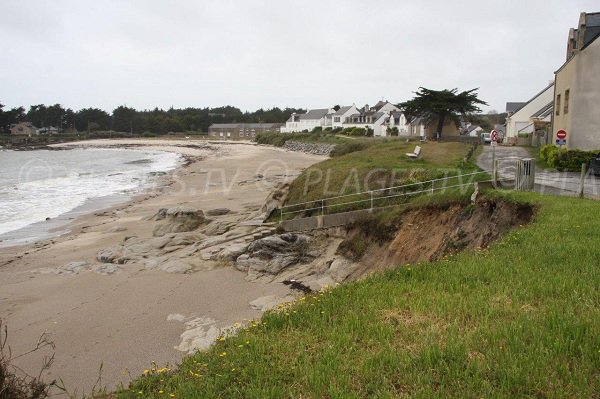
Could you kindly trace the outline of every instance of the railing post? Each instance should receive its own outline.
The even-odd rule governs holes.
[[[324,216],[324,199],[322,199],[321,202],[321,215]]]
[[[579,193],[579,197],[582,198],[584,197],[584,190],[585,180],[586,168],[586,164],[584,163],[582,163],[580,179]]]
[[[435,180],[432,180],[431,185],[431,193],[433,196],[434,190],[434,186]]]
[[[282,223],[283,219],[283,207],[281,207],[280,212],[280,223]]]
[[[373,205],[374,200],[373,195],[373,191],[370,191],[370,212],[374,211],[373,210],[373,207],[374,203]]]
[[[493,163],[492,178],[492,180],[494,188],[497,188],[498,184],[498,161],[496,158]]]

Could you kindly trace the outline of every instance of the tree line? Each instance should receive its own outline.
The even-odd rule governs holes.
[[[29,122],[38,128],[47,127],[54,127],[62,131],[104,131],[129,132],[138,134],[146,132],[165,134],[169,132],[207,132],[210,125],[214,123],[284,123],[292,113],[305,113],[304,109],[289,108],[281,109],[277,107],[266,110],[262,108],[253,112],[243,112],[238,107],[229,106],[210,108],[194,108],[190,107],[181,109],[171,108],[167,110],[156,108],[152,110],[138,110],[124,105],[116,108],[110,113],[98,108],[85,108],[75,111],[69,108],[64,108],[61,104],[47,105],[42,104],[30,106],[28,111],[23,107],[17,107],[6,111],[0,103],[0,132],[8,133],[11,125],[21,122]]]

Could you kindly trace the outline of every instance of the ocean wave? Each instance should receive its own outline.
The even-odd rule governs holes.
[[[135,193],[154,184],[156,180],[150,173],[169,171],[177,166],[180,158],[177,154],[170,153],[129,150],[112,151],[104,154],[97,152],[103,150],[83,150],[77,151],[56,152],[52,154],[43,154],[44,158],[40,160],[31,157],[35,154],[27,154],[31,159],[20,164],[45,165],[46,169],[26,173],[14,167],[13,177],[5,178],[6,182],[0,181],[0,235],[13,231],[50,218],[54,219],[83,205],[89,200],[102,197]],[[140,151],[145,158],[152,163],[130,163],[132,159],[140,159]]]

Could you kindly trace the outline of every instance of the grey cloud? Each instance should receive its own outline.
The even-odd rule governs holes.
[[[10,106],[59,102],[74,109],[95,105],[110,110],[123,103],[139,108],[234,105],[247,109],[276,106],[320,107],[341,103],[362,104],[384,98],[394,101],[406,101],[418,87],[469,89],[480,86],[481,98],[489,102],[491,108],[502,110],[506,101],[526,100],[544,86],[564,60],[567,29],[575,25],[580,11],[597,11],[597,2],[584,0],[568,1],[434,1],[430,0],[394,1],[306,1],[302,2],[243,0],[215,1],[77,1],[5,0],[0,3],[0,14],[6,16],[0,28],[3,61],[0,65],[0,101]]]

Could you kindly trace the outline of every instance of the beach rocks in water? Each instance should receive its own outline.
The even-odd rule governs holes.
[[[230,209],[226,208],[215,208],[217,209],[212,209],[207,211],[206,214],[208,216],[219,216],[228,214],[232,211]]]
[[[285,234],[269,236],[253,242],[249,245],[247,253],[239,256],[236,261],[235,265],[238,270],[247,271],[249,279],[254,279],[265,276],[269,277],[273,277],[290,266],[298,264],[311,262],[319,253],[310,249],[311,238],[306,235],[290,233]]]
[[[166,234],[171,233],[189,232],[194,230],[206,222],[203,211],[192,208],[180,206],[181,207],[168,208],[164,214],[164,223],[163,223],[155,228],[153,234],[156,237],[160,237]]]

